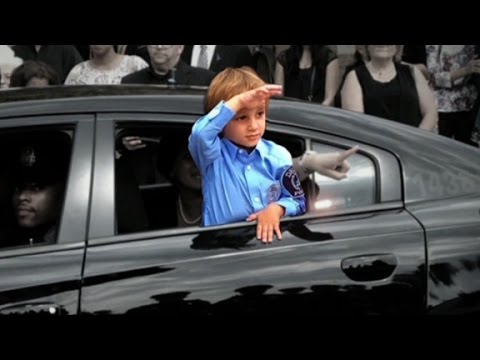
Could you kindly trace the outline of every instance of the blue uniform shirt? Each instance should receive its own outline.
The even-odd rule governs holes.
[[[285,208],[285,215],[290,216],[305,214],[305,196],[296,172],[292,165],[292,158],[287,149],[271,141],[261,139],[254,150],[250,153],[224,138],[220,136],[224,128],[235,115],[235,112],[222,101],[208,114],[198,119],[192,129],[192,133],[189,140],[189,150],[202,176],[203,206],[203,225],[208,226],[243,221],[250,215],[267,207],[270,203],[275,202]]]

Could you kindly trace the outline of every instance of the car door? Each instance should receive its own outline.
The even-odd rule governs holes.
[[[282,219],[283,239],[266,246],[255,240],[255,224],[240,223],[204,228],[199,227],[169,228],[118,235],[115,231],[114,159],[115,127],[123,121],[141,121],[172,126],[191,126],[194,119],[189,116],[153,114],[110,114],[99,117],[96,130],[97,143],[102,138],[102,144],[96,147],[91,216],[80,311],[91,314],[149,313],[166,314],[192,313],[213,314],[230,312],[243,313],[299,313],[318,314],[387,313],[418,313],[425,309],[424,235],[421,226],[403,209],[401,171],[399,161],[387,151],[363,143],[356,160],[352,159],[351,185],[357,190],[312,178],[313,182],[320,186],[320,194],[331,194],[331,198],[314,199],[311,205],[320,204],[318,209],[311,208],[307,215]],[[307,149],[345,149],[355,144],[353,140],[275,124],[270,130],[280,138],[302,138]],[[165,203],[159,200],[157,209],[164,211]],[[166,208],[167,212],[175,212],[175,208]],[[335,202],[332,196],[345,200]]]
[[[78,309],[82,265],[85,251],[87,215],[90,190],[91,166],[93,147],[93,115],[50,115],[48,116],[35,116],[10,119],[3,119],[0,123],[0,135],[4,140],[14,135],[21,138],[26,133],[40,134],[44,131],[65,131],[72,135],[72,152],[69,172],[57,236],[55,243],[0,248],[0,314],[76,314]],[[35,161],[35,153],[30,160]]]

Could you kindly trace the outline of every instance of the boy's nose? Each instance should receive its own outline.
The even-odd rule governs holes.
[[[258,124],[255,118],[254,117],[250,117],[249,120],[249,128],[254,129],[256,129],[258,126]]]

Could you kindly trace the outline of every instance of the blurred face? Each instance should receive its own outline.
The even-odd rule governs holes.
[[[371,58],[374,59],[393,59],[396,54],[397,50],[397,45],[367,45],[368,52]]]
[[[266,122],[265,104],[257,107],[241,109],[236,115],[235,118],[228,123],[224,130],[224,135],[225,137],[239,146],[248,150],[253,150],[261,139],[265,131]]]
[[[90,50],[93,56],[103,56],[108,53],[112,51],[114,51],[114,45],[90,45]]]
[[[152,66],[155,70],[162,71],[166,72],[173,68],[177,63],[183,50],[184,46],[182,45],[147,45],[147,49],[150,57]]]
[[[200,173],[197,168],[187,148],[179,153],[175,161],[174,170],[174,175],[176,180],[183,186],[189,189],[194,190],[201,190],[202,185],[202,181]]]
[[[63,197],[63,185],[59,183],[42,187],[35,183],[26,183],[15,188],[12,200],[17,222],[20,227],[30,228],[34,228],[40,225],[57,221],[60,216]]]
[[[44,78],[34,77],[27,82],[26,87],[44,87],[49,86],[49,84],[48,79]]]

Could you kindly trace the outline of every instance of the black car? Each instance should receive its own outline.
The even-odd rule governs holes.
[[[197,117],[203,113],[204,89],[132,86],[117,85],[10,90],[0,91],[0,143],[4,160],[0,178],[1,184],[9,184],[11,172],[8,157],[25,138],[48,142],[46,134],[58,133],[69,139],[71,152],[60,220],[53,241],[16,244],[14,232],[3,231],[0,253],[0,314],[7,314],[214,314],[230,313],[361,314],[475,313],[480,307],[480,150],[426,131],[366,115],[288,99],[273,99],[270,104],[266,137],[288,148],[294,158],[310,148],[319,152],[340,151],[358,144],[361,149],[349,159],[351,169],[346,180],[337,181],[313,173],[305,189],[308,194],[308,213],[302,216],[282,219],[283,240],[265,245],[255,239],[255,224],[244,222],[213,227],[175,226],[177,190],[162,169],[176,154],[160,146],[165,139],[184,141]],[[16,226],[11,215],[12,186],[2,185],[2,231]],[[147,138],[146,148],[133,152],[125,151],[121,139],[130,134]],[[119,165],[121,158],[128,159],[128,169]]]

